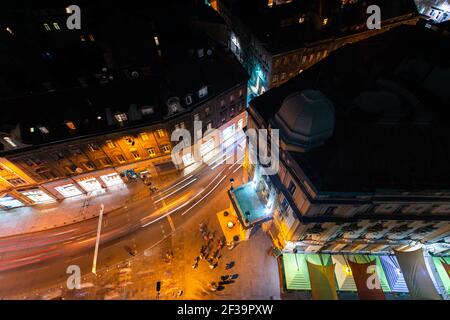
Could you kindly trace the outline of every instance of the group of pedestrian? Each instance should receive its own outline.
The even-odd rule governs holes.
[[[218,265],[219,261],[222,256],[220,252],[225,245],[225,240],[222,238],[217,239],[217,244],[214,250],[214,245],[215,233],[208,230],[206,225],[203,221],[199,226],[199,230],[202,237],[205,243],[201,247],[199,256],[196,257],[192,266],[193,269],[197,268],[200,260],[204,260],[208,262],[210,269],[215,269]]]
[[[166,253],[164,259],[165,262],[169,264],[173,261],[174,255],[172,250],[171,250],[167,252]]]
[[[211,282],[209,285],[209,290],[213,292],[219,291],[223,290],[225,285],[229,285],[234,283],[235,281],[239,276],[238,274],[233,274],[235,275],[227,275],[221,276],[220,281],[218,282]],[[233,265],[234,267],[234,263],[233,261]]]

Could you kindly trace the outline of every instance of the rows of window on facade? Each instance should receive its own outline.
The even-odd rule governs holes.
[[[389,253],[395,248],[417,242],[426,244],[442,241],[450,237],[450,221],[441,218],[450,214],[450,200],[444,194],[439,202],[426,200],[418,201],[414,197],[399,199],[394,198],[394,194],[388,195],[393,199],[388,201],[383,200],[383,195],[350,196],[346,195],[340,199],[331,197],[325,199],[316,193],[305,177],[300,181],[297,176],[298,172],[293,164],[292,159],[289,166],[283,159],[280,164],[280,169],[277,177],[261,175],[262,168],[260,164],[249,167],[249,178],[255,185],[256,191],[266,206],[272,207],[272,227],[269,232],[275,244],[282,251],[291,252],[295,249],[309,253],[324,252],[348,252]],[[249,127],[252,121],[250,116],[249,121]]]
[[[249,94],[253,96],[257,96],[274,87],[281,85],[326,57],[332,52],[344,46],[376,35],[403,24],[415,24],[419,19],[417,15],[412,14],[394,17],[390,19],[383,20],[381,29],[368,30],[359,25],[353,26],[348,30],[354,30],[346,35],[341,36],[335,35],[322,40],[301,45],[296,49],[284,51],[276,53],[271,52],[270,44],[257,37],[244,22],[237,17],[224,5],[221,10],[221,13],[231,30],[229,44],[230,49],[247,69],[251,77],[249,81]],[[323,16],[322,21],[323,27],[328,24],[329,18]],[[298,19],[298,23],[301,24],[305,22],[306,16],[302,15]],[[280,28],[283,28],[282,21]]]
[[[87,138],[82,138],[54,143],[24,151],[6,152],[0,158],[0,208],[11,208],[48,202],[104,190],[124,183],[127,179],[127,172],[142,173],[150,177],[172,170],[180,170],[193,163],[192,152],[187,152],[183,158],[183,166],[174,166],[170,152],[177,141],[171,141],[171,135],[174,130],[183,128],[189,130],[194,138],[194,121],[202,121],[202,132],[196,132],[198,136],[205,136],[201,150],[205,154],[218,147],[221,141],[229,140],[238,129],[246,127],[246,81],[239,85],[207,101],[191,111],[175,115],[165,122],[155,125],[136,128],[125,128],[119,131]],[[214,136],[207,136],[208,130],[219,129],[222,136],[216,141]]]

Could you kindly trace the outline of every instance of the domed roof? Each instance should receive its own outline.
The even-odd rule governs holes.
[[[317,145],[332,136],[335,122],[334,113],[334,107],[331,101],[319,91],[313,90],[305,90],[300,92],[296,92],[286,97],[281,107],[275,116],[274,123],[280,130],[282,136],[286,143],[291,143],[305,147]]]

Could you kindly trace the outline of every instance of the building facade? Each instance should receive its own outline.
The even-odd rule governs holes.
[[[1,54],[6,60],[17,54],[16,64],[23,67],[33,61],[31,68],[36,71],[25,75],[30,81],[16,81],[7,69],[0,82],[2,111],[0,127],[0,209],[6,209],[55,201],[112,188],[140,174],[146,179],[186,168],[193,163],[192,151],[184,153],[183,164],[175,165],[172,160],[172,149],[178,142],[170,139],[175,129],[187,129],[191,134],[199,136],[217,128],[222,136],[205,138],[200,149],[203,155],[221,147],[221,141],[231,138],[235,131],[246,126],[247,74],[231,53],[201,28],[202,21],[196,14],[194,23],[189,19],[192,8],[138,8],[134,19],[120,21],[120,14],[113,25],[101,15],[103,10],[91,10],[88,5],[85,10],[87,28],[72,34],[62,23],[66,14],[63,8],[52,8],[37,16],[35,29],[25,29],[16,20],[13,36],[6,31],[1,35],[7,37],[6,48]],[[208,24],[225,25],[215,11],[209,9],[201,12]],[[29,30],[42,39],[36,43],[28,41]],[[46,46],[46,54],[33,56],[40,46]],[[176,21],[168,24],[168,15]],[[64,67],[68,71],[60,74],[59,69]],[[200,128],[194,126],[194,122],[201,122]],[[17,48],[25,48],[24,52],[17,52]]]
[[[192,163],[192,157],[183,157],[183,165],[175,166],[172,160],[171,153],[173,147],[179,141],[171,141],[172,132],[179,128],[187,128],[193,136],[194,121],[201,121],[204,126],[202,135],[213,129],[220,129],[222,141],[237,130],[246,126],[246,92],[247,84],[245,80],[234,88],[209,99],[195,108],[184,112],[158,124],[145,125],[134,128],[127,128],[114,132],[52,143],[40,146],[2,152],[0,159],[0,176],[2,197],[0,201],[2,209],[53,201],[88,193],[121,184],[129,171],[154,176],[176,170],[181,170]],[[202,156],[220,147],[221,140],[216,141],[213,136],[203,143]]]
[[[440,163],[447,151],[441,149],[449,138],[445,111],[441,108],[449,103],[449,97],[438,90],[420,96],[421,88],[437,74],[425,80],[420,78],[421,71],[407,62],[422,56],[423,50],[411,39],[433,39],[437,51],[448,38],[421,26],[401,28],[337,51],[319,64],[285,84],[251,101],[249,110],[248,128],[280,129],[280,167],[277,175],[264,175],[264,167],[247,165],[250,178],[261,198],[273,212],[273,221],[267,228],[275,245],[284,252],[390,254],[393,250],[421,245],[434,255],[446,254],[450,248],[450,179],[445,161]],[[375,64],[382,68],[385,62],[395,68],[397,77],[388,81],[388,69],[374,75],[369,70]],[[414,52],[414,58],[392,57],[391,52]],[[369,53],[372,41],[386,44],[375,52]],[[362,79],[350,66],[367,71]],[[417,79],[416,86],[408,87],[409,75]],[[365,59],[364,65],[354,63],[362,52]],[[402,99],[415,96],[417,104]],[[367,84],[376,78],[377,87]],[[442,61],[436,58],[434,64],[437,68]],[[424,54],[432,56],[435,51]],[[389,103],[396,100],[396,106]]]
[[[282,84],[326,57],[335,50],[347,44],[353,43],[384,32],[403,24],[415,24],[419,18],[413,1],[402,1],[401,5],[388,1],[309,1],[223,0],[218,2],[218,10],[224,18],[230,29],[230,48],[236,56],[243,64],[251,77],[249,81],[249,90],[250,98],[260,95],[269,89]],[[379,5],[382,13],[381,28],[370,30],[366,27],[368,16],[367,7],[372,4]]]

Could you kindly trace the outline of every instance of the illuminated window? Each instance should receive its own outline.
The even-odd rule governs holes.
[[[50,26],[46,23],[42,24],[44,25],[44,27],[47,31],[51,31],[51,30]]]
[[[166,133],[164,129],[158,129],[157,132],[158,136],[161,138],[165,137],[166,135]]]
[[[162,145],[162,149],[164,153],[169,153],[171,150],[170,145],[169,145],[165,144],[167,145]]]
[[[14,35],[14,34],[11,28],[9,26],[8,28],[7,26],[6,31],[12,35]]]
[[[155,45],[157,46],[161,45],[160,44],[158,36],[155,36],[154,39]]]
[[[95,168],[94,164],[90,161],[87,162],[82,163],[82,165],[86,168],[84,169],[91,170],[95,169]]]
[[[154,148],[148,148],[147,150],[150,156],[152,157],[156,156],[156,153]]]
[[[136,151],[132,151],[131,154],[132,154],[134,159],[136,160],[140,160],[141,158],[140,154]]]
[[[39,129],[43,134],[48,134],[49,132],[48,128],[44,126],[40,126]]]
[[[100,177],[103,181],[107,187],[111,187],[116,185],[120,185],[124,183],[123,181],[117,173],[113,173],[111,174],[105,175]]]
[[[54,24],[53,22],[53,25],[56,30],[60,30],[59,24],[55,22]]]
[[[113,162],[108,158],[107,157],[99,159],[100,163],[104,166],[109,166],[113,164]]]
[[[208,96],[208,90],[207,86],[203,86],[199,91],[199,93],[198,93],[200,98],[202,98],[206,96],[207,94]]]
[[[87,41],[86,40],[84,36],[82,35],[80,35],[80,40],[83,42]]]
[[[72,184],[68,184],[68,185],[61,186],[54,188],[65,197],[71,197],[81,195],[83,194],[79,189]]]
[[[148,141],[149,139],[148,134],[146,133],[141,133],[140,135],[142,140],[144,141]]]
[[[75,172],[72,166],[64,166],[64,168],[68,174],[72,174],[75,173]]]
[[[4,140],[11,146],[15,148],[16,146],[17,148],[17,144],[9,137],[4,137]]]
[[[323,19],[323,24],[324,26],[328,24],[328,18],[324,18],[326,19]]]
[[[100,149],[99,145],[96,143],[91,143],[89,144],[88,145],[89,149],[93,152],[95,151],[99,151]]]
[[[90,41],[93,42],[95,41],[95,37],[91,34],[89,36]]]
[[[124,138],[125,142],[131,146],[134,146],[135,145],[135,141],[133,137],[129,136]]]
[[[301,24],[304,23],[305,19],[304,17],[300,17],[298,21],[300,25]]]
[[[123,113],[116,113],[114,117],[115,117],[115,119],[119,122],[123,122],[128,120],[127,114]]]
[[[107,140],[106,142],[107,146],[111,149],[116,148],[116,144],[111,140]]]
[[[116,158],[118,162],[122,163],[126,162],[126,161],[125,157],[121,154],[117,155],[116,154]]]
[[[30,128],[30,133],[34,133],[35,132],[35,128],[33,127]]]
[[[24,205],[22,202],[10,196],[4,196],[0,198],[0,207],[9,208],[7,209],[13,208],[20,207]]]
[[[21,193],[34,203],[39,203],[52,202],[55,200],[54,199],[43,191],[38,189],[33,189],[35,190],[23,191]]]
[[[9,181],[7,182],[14,186],[17,186],[26,184],[26,183],[23,179],[17,178],[13,179],[9,179],[6,181]]]
[[[67,127],[71,130],[76,130],[76,128],[75,124],[71,121],[68,121],[65,123]]]

